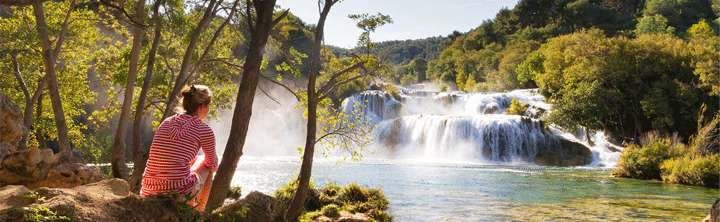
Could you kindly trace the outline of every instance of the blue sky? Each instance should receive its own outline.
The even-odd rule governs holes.
[[[512,8],[519,0],[344,0],[333,7],[327,22],[325,40],[327,44],[348,48],[355,47],[360,31],[353,21],[346,17],[350,14],[368,13],[374,14],[379,12],[393,17],[394,23],[379,28],[372,37],[374,41],[416,39],[437,36],[445,36],[456,30],[465,32],[479,25],[483,20],[490,19],[502,8]],[[291,12],[299,17],[308,24],[313,24],[317,22],[318,17],[317,0],[278,0],[278,4],[283,8],[290,8]]]

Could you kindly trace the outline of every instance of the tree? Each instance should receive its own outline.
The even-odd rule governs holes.
[[[636,35],[651,34],[661,34],[674,35],[675,31],[674,27],[668,25],[668,20],[661,15],[647,15],[642,17],[641,17],[636,27],[635,32]]]
[[[358,45],[368,47],[366,57],[361,56],[353,59],[347,64],[330,63],[330,65],[339,65],[343,68],[330,69],[323,65],[322,54],[325,23],[331,9],[339,0],[318,0],[318,4],[320,15],[314,30],[314,39],[311,52],[309,56],[310,64],[305,100],[307,105],[307,132],[300,171],[298,178],[298,187],[285,213],[285,218],[291,220],[298,218],[304,209],[304,205],[312,172],[312,167],[316,145],[317,143],[334,135],[346,138],[351,142],[356,141],[351,132],[354,129],[351,124],[344,120],[334,121],[322,128],[326,133],[318,137],[318,106],[324,102],[332,92],[342,85],[367,76],[367,72],[358,72],[367,70],[367,67],[372,67],[374,62],[369,55],[371,44],[370,35],[376,28],[392,21],[389,16],[381,14],[371,16],[367,14],[353,15],[348,16],[357,21],[359,27],[364,31],[359,38]],[[319,78],[321,84],[317,84]],[[321,76],[322,72],[327,75]]]
[[[129,183],[132,191],[138,191],[147,160],[147,152],[141,144],[142,138],[142,126],[144,122],[145,108],[145,104],[153,75],[153,70],[155,66],[156,57],[162,36],[162,19],[159,10],[164,1],[162,0],[155,0],[155,1],[152,7],[153,14],[151,19],[153,24],[153,35],[152,44],[147,56],[147,63],[146,70],[140,94],[136,106],[133,125],[132,134],[133,161],[134,165],[133,171]]]
[[[226,147],[216,175],[213,182],[207,206],[207,208],[212,209],[217,208],[224,201],[239,160],[242,155],[244,145],[252,112],[252,106],[256,89],[257,88],[261,65],[263,58],[264,49],[271,31],[276,24],[287,16],[287,10],[276,18],[273,18],[276,0],[253,0],[252,2],[246,1],[246,19],[251,36],[248,51],[242,71],[242,78],[238,90],[230,133]]]
[[[222,0],[210,0],[205,7],[202,17],[196,26],[192,30],[189,37],[189,41],[184,54],[180,69],[174,81],[172,89],[168,95],[165,104],[165,109],[162,118],[163,120],[171,115],[174,111],[180,91],[190,78],[190,70],[193,63],[192,59],[200,39],[201,35],[209,25],[211,21],[215,16],[221,5]]]
[[[55,67],[56,63],[56,56],[51,46],[48,29],[45,17],[45,14],[42,1],[35,1],[32,4],[34,14],[36,18],[36,27],[41,47],[42,47],[45,72],[47,76],[47,83],[54,113],[58,136],[58,141],[60,149],[60,153],[63,158],[68,158],[72,159],[71,147],[68,138],[68,130],[60,94],[58,80]],[[60,38],[58,40],[61,44]]]
[[[141,24],[130,23],[130,27],[132,34],[132,46],[130,54],[128,70],[124,96],[113,144],[111,150],[112,154],[111,165],[113,177],[120,178],[128,178],[128,172],[125,159],[125,142],[127,130],[130,121],[130,117],[135,87],[135,82],[139,67],[139,59],[142,47],[144,37],[144,28],[142,26],[145,20],[145,0],[137,0],[134,6],[135,10],[133,20]]]

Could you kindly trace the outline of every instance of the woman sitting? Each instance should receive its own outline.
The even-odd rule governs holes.
[[[209,194],[212,176],[217,167],[217,157],[215,151],[215,138],[213,130],[203,121],[208,113],[211,100],[211,93],[208,87],[201,85],[194,85],[182,91],[182,112],[166,119],[162,122],[156,131],[149,152],[149,157],[142,181],[141,196],[151,196],[161,194],[180,194],[187,198],[188,203],[196,207],[199,211],[203,211]],[[198,156],[199,149],[203,150],[204,156]]]

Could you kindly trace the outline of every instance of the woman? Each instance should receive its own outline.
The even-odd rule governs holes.
[[[211,99],[211,93],[208,87],[201,85],[194,85],[182,91],[182,111],[175,115],[164,120],[157,129],[150,148],[147,164],[142,181],[141,196],[151,196],[161,194],[182,194],[189,200],[189,204],[193,205],[199,210],[203,212],[211,182],[212,174],[217,169],[217,157],[215,151],[215,138],[213,130],[203,122],[208,112]],[[200,148],[204,151],[204,156],[198,156]]]

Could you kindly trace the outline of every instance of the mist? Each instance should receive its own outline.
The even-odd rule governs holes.
[[[279,87],[268,87],[260,85],[268,95],[265,95],[259,88],[256,93],[253,105],[253,111],[250,122],[246,142],[243,149],[243,156],[253,157],[272,156],[298,156],[298,148],[304,145],[306,131],[305,127],[306,121],[303,117],[303,107],[297,107],[298,102],[292,94]],[[223,155],[231,129],[234,107],[219,111],[217,116],[208,123],[214,131],[216,135],[216,149],[219,157]]]

